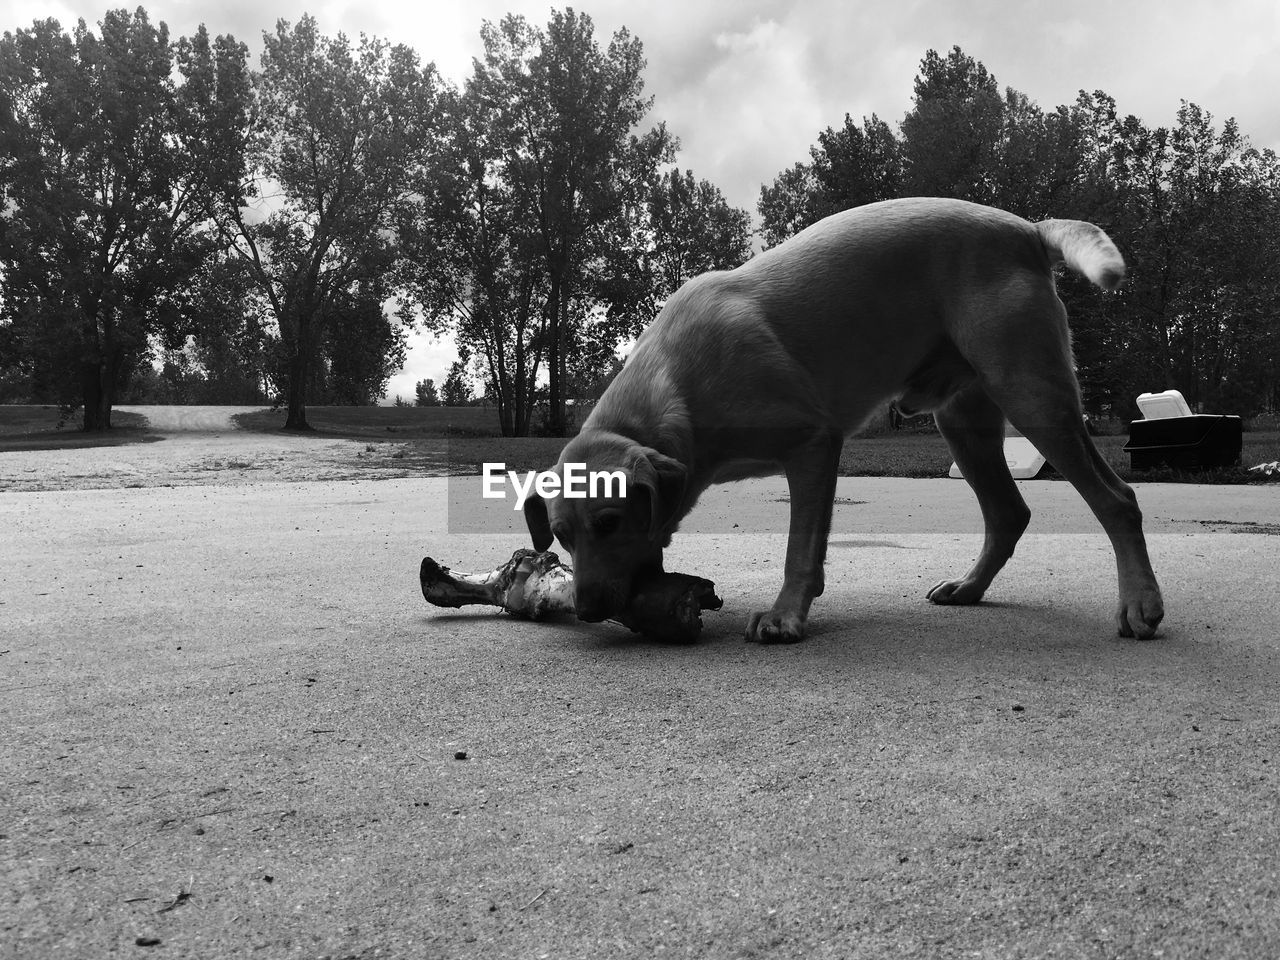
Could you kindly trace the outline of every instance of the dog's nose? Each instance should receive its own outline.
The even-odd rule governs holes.
[[[575,611],[580,621],[589,622],[599,622],[609,618],[613,611],[613,605],[604,591],[585,589],[579,587],[575,592]]]
[[[599,622],[608,619],[609,613],[608,609],[605,605],[598,603],[576,603],[575,608],[579,620],[586,622]]]

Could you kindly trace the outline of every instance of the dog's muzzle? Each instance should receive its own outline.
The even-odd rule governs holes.
[[[620,613],[625,605],[625,599],[622,591],[616,590],[608,586],[586,586],[575,583],[575,611],[580,621],[599,622],[610,618]]]

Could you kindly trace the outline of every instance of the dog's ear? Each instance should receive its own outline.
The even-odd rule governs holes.
[[[539,495],[531,492],[524,502],[523,511],[527,526],[531,535],[534,547],[539,552],[548,550],[553,543],[553,536],[550,528],[546,504],[545,500]]]
[[[673,532],[674,522],[678,520],[688,478],[688,470],[681,462],[649,448],[642,448],[632,463],[631,472],[632,483],[648,492],[650,502],[649,535],[650,540],[656,540]]]

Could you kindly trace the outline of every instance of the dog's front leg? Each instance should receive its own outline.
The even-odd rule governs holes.
[[[837,472],[843,437],[839,434],[824,434],[795,451],[784,464],[790,495],[790,525],[783,586],[771,610],[754,612],[750,617],[745,632],[745,639],[750,642],[771,643],[794,643],[803,639],[806,619],[812,599],[822,594],[824,587],[824,561],[834,501]]]

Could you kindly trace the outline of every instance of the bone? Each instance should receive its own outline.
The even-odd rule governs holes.
[[[455,608],[475,604],[496,606],[517,617],[536,621],[574,614],[572,570],[554,552],[520,549],[505,563],[486,574],[459,573],[427,556],[420,566],[420,583],[425,600],[437,607]],[[715,593],[712,581],[680,573],[656,572],[640,579],[626,609],[616,620],[634,631],[654,639],[687,643],[696,640],[702,628],[701,610],[719,610],[723,602]]]

